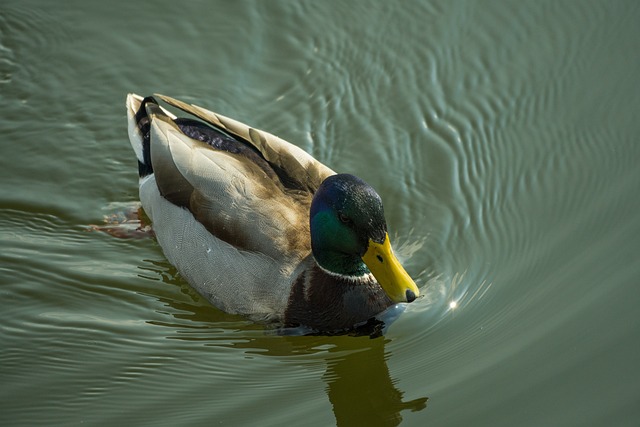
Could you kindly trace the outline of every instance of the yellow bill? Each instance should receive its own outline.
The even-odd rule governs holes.
[[[383,243],[377,243],[370,239],[367,251],[362,257],[364,262],[391,300],[396,303],[401,302],[412,302],[415,298],[419,296],[419,289],[413,280],[408,274],[394,255],[392,251],[388,234],[386,234]]]

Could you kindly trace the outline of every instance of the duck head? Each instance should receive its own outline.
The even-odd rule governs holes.
[[[315,260],[322,268],[338,275],[358,277],[371,272],[390,299],[394,302],[412,302],[419,294],[418,287],[405,270],[395,256],[391,248],[381,198],[373,188],[357,177],[347,174],[337,174],[326,178],[315,193],[310,210],[310,223],[312,250]]]

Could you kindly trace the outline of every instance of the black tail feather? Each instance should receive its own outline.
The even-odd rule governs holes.
[[[139,176],[144,177],[153,173],[153,168],[151,160],[150,145],[150,119],[146,111],[146,103],[158,104],[155,98],[149,96],[144,98],[138,111],[136,112],[135,117],[136,123],[142,137],[143,155],[143,161],[138,161]]]

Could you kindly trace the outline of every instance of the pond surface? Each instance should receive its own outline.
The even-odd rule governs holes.
[[[636,1],[330,2],[302,1],[258,2],[191,1],[173,2],[3,0],[0,13],[0,425],[281,425],[533,426],[636,425],[640,416],[640,167],[640,3]],[[165,94],[193,102],[294,142],[336,171],[360,175],[382,194],[391,236],[406,267],[424,293],[379,338],[279,336],[243,318],[222,313],[200,298],[167,262],[153,237],[122,238],[91,228],[135,205],[138,199],[136,161],[128,141],[124,103],[127,92]]]

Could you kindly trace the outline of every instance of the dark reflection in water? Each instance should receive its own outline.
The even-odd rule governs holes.
[[[274,337],[258,337],[242,342],[237,342],[229,345],[234,348],[246,349],[250,353],[258,353],[264,355],[283,357],[302,354],[317,354],[325,351],[324,360],[327,367],[322,379],[327,383],[326,390],[338,426],[364,425],[369,426],[397,426],[402,420],[401,410],[421,411],[426,408],[428,397],[423,397],[403,402],[404,391],[397,389],[386,362],[389,353],[385,351],[385,345],[391,341],[383,337],[372,338],[347,336],[333,337],[284,337],[276,338],[280,342],[274,343]]]
[[[408,401],[403,401],[403,392],[396,388],[390,374],[385,358],[385,345],[387,341],[383,337],[368,340],[368,345],[362,345],[360,340],[345,340],[344,344],[336,348],[338,354],[329,356],[327,370],[324,378],[327,383],[327,394],[332,404],[337,424],[341,426],[366,425],[368,426],[381,425],[397,426],[402,421],[401,410],[421,411],[426,408],[427,396]],[[345,355],[340,355],[344,347],[353,346],[353,351]]]

